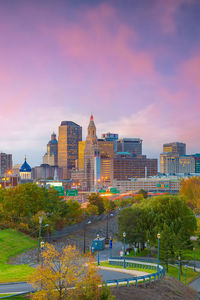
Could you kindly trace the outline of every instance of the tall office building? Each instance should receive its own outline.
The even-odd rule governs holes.
[[[71,121],[62,121],[60,127],[59,125],[58,146],[58,166],[62,168],[63,168],[63,178],[66,179],[70,178],[71,170],[75,168],[75,163],[78,158],[78,144],[82,139],[82,127],[75,123]]]
[[[100,152],[101,162],[101,183],[107,185],[111,185],[113,180],[113,165],[114,149],[114,145],[115,141],[110,140],[98,139],[98,143]]]
[[[84,153],[86,141],[80,141],[78,145],[78,168],[79,170],[83,170],[84,168]]]
[[[90,121],[88,128],[88,132],[84,151],[84,174],[86,182],[86,189],[89,191],[94,191],[96,188],[97,183],[100,178],[101,174],[100,173],[100,152],[97,138],[96,133],[96,128],[93,117],[91,114]]]
[[[118,140],[117,145],[117,151],[120,152],[128,152],[133,155],[142,155],[142,140],[138,138],[125,138]]]
[[[43,164],[47,164],[51,166],[57,166],[58,164],[58,143],[56,138],[56,134],[54,132],[51,136],[51,140],[48,142],[47,147],[47,151],[43,157]]]
[[[0,176],[4,176],[4,174],[8,171],[12,169],[12,154],[0,153]]]
[[[187,144],[178,142],[174,142],[172,143],[168,143],[163,145],[163,152],[166,153],[171,153],[175,154],[175,153],[179,155],[186,155],[186,145]]]
[[[149,159],[142,155],[143,156],[135,156],[137,157],[132,156],[129,152],[118,152],[118,153],[114,155],[113,170],[113,178],[119,180],[127,180],[130,178],[141,178],[158,175],[157,174],[157,159]]]

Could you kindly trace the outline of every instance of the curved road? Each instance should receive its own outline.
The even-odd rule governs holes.
[[[32,286],[24,282],[20,282],[22,283],[1,284],[0,285],[0,294],[3,293],[12,293],[27,292],[32,290]],[[100,275],[102,275],[102,280],[112,280],[116,279],[129,278],[133,277],[133,275],[121,272],[118,272],[106,270],[99,270]]]

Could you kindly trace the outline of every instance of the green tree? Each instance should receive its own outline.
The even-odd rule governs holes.
[[[103,199],[99,194],[93,193],[88,196],[88,200],[89,204],[88,203],[88,208],[90,211],[90,206],[93,206],[91,207],[95,206],[97,207],[98,215],[102,214],[104,211],[104,206]]]
[[[143,198],[148,198],[148,192],[143,189],[140,189],[138,192],[138,194],[143,196]]]
[[[144,211],[142,208],[135,204],[130,208],[125,208],[119,213],[118,222],[119,225],[118,230],[118,236],[119,240],[123,241],[123,232],[126,232],[126,242],[130,244],[143,243],[146,241],[146,227]]]

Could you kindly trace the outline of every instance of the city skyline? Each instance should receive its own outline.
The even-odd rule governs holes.
[[[72,121],[83,127],[83,139],[85,139],[90,112],[94,114],[98,138],[105,132],[118,133],[120,138],[127,137],[134,137],[143,139],[143,152],[150,157],[159,157],[163,143],[179,141],[187,144],[187,153],[199,153],[200,146],[198,130],[199,126],[199,115],[200,57],[199,53],[200,43],[200,20],[198,20],[200,5],[199,1],[193,0],[162,1],[158,0],[142,1],[126,1],[126,6],[122,0],[100,1],[60,1],[58,6],[58,1],[15,1],[0,2],[0,84],[1,114],[0,119],[2,131],[0,151],[13,154],[14,163],[22,162],[26,153],[29,165],[40,165],[50,135],[54,130],[58,137],[58,127],[61,121]]]

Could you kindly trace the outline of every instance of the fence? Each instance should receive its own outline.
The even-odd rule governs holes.
[[[106,285],[112,284],[116,284],[116,285],[118,289],[120,282],[121,284],[125,283],[129,288],[129,284],[135,284],[136,288],[138,286],[138,282],[142,282],[145,285],[147,281],[150,283],[153,281],[159,280],[165,276],[165,268],[161,265],[159,265],[159,270],[156,269],[158,268],[157,264],[148,262],[144,262],[137,260],[129,258],[130,259],[125,259],[126,266],[128,267],[137,268],[142,268],[140,269],[144,271],[144,270],[148,271],[148,269],[155,270],[157,270],[155,273],[140,276],[136,276],[129,278],[125,278],[113,280],[108,280],[106,281]],[[117,258],[110,258],[108,263],[112,265],[123,266],[124,262],[124,258],[119,257]]]

